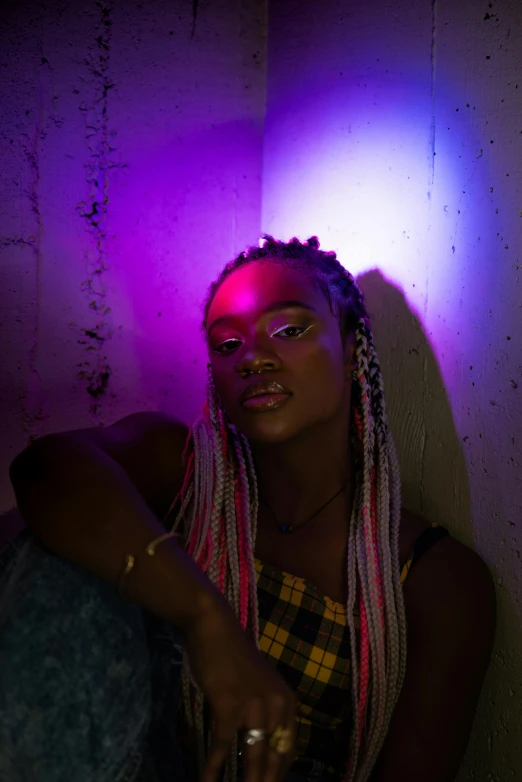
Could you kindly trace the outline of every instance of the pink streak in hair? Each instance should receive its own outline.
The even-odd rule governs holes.
[[[219,546],[221,552],[219,562],[219,570],[217,586],[223,595],[225,590],[227,563],[227,557],[226,536],[224,524],[221,526]]]
[[[355,408],[353,414],[354,422],[358,438],[362,443],[363,435],[363,426],[362,417],[360,411]]]
[[[371,475],[371,522],[373,546],[375,553],[376,561],[377,589],[379,597],[379,618],[382,632],[385,633],[384,600],[382,581],[381,565],[378,546],[377,535],[377,525],[378,519],[377,500],[376,469],[374,465]]]
[[[181,508],[183,506],[187,492],[193,477],[195,460],[194,451],[192,450],[187,458],[187,456],[192,440],[192,427],[190,427],[188,433],[184,449],[182,455],[182,462],[185,466],[183,483],[172,503],[169,512],[174,508],[179,500]]]
[[[369,670],[369,632],[366,609],[363,596],[362,589],[360,589],[359,598],[360,622],[360,660],[359,683],[359,694],[358,715],[359,723],[358,746],[361,747],[362,735],[365,727],[364,722],[368,696]]]
[[[243,629],[246,629],[248,620],[249,590],[248,562],[246,554],[246,544],[245,525],[247,520],[243,511],[243,507],[240,478],[238,474],[234,475],[235,497],[237,524],[239,557],[240,585],[239,584],[240,611],[240,622]]]

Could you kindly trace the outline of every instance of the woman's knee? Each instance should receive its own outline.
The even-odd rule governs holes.
[[[117,779],[132,760],[147,728],[150,710],[150,662],[142,614],[138,608],[124,603],[113,587],[47,552],[27,537],[14,557],[3,574],[0,598],[0,779],[59,782],[72,779],[101,782]]]

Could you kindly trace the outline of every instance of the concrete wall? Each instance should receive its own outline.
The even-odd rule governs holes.
[[[402,465],[406,505],[448,526],[454,535],[478,550],[491,569],[498,586],[499,625],[495,652],[484,690],[469,749],[459,780],[503,782],[522,778],[520,698],[522,694],[522,564],[522,489],[520,479],[522,436],[522,191],[522,5],[516,0],[488,3],[416,0],[319,3],[288,0],[270,5],[263,194],[263,229],[281,237],[318,235],[326,249],[335,249],[346,266],[357,275],[371,313],[387,391],[388,407]]]
[[[3,4],[0,39],[0,244],[2,364],[0,387],[0,511],[13,504],[7,465],[34,435],[108,422],[140,409],[174,409],[183,419],[192,420],[203,405],[206,356],[199,334],[200,300],[225,261],[259,236],[265,64],[265,7],[259,0],[239,0],[126,2],[122,0],[80,0],[74,3],[55,1]]]

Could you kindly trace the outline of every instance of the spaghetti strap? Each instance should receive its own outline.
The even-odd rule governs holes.
[[[449,535],[449,531],[444,527],[434,523],[429,526],[418,536],[413,545],[413,549],[405,563],[401,565],[400,571],[401,577],[401,583],[403,583],[408,575],[412,567],[414,566],[427,550],[441,539]]]

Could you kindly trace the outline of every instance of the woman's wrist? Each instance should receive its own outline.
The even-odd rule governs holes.
[[[176,538],[171,538],[164,541],[153,556],[149,556],[146,549],[141,550],[134,558],[134,565],[126,580],[125,589],[126,598],[143,605],[150,601],[145,596],[150,593],[153,584],[161,584],[161,594],[153,601],[158,604],[155,612],[186,633],[190,633],[195,627],[207,621],[209,617],[219,615],[230,609],[223,597],[184,549],[179,544]]]

